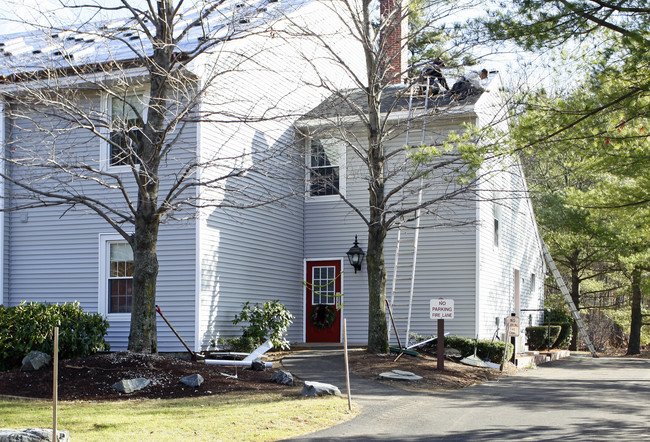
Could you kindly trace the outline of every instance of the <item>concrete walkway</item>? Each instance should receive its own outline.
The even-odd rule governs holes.
[[[545,364],[539,368],[469,388],[436,394],[414,393],[355,377],[351,378],[353,400],[364,408],[361,415],[350,421],[295,440],[408,440],[412,441],[463,440],[650,440],[650,360],[625,358],[610,358],[572,357],[568,359]],[[341,349],[316,349],[296,353],[282,360],[284,367],[301,379],[332,383],[345,392],[345,376]]]

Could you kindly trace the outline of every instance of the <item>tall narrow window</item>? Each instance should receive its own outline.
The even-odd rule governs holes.
[[[494,247],[499,247],[501,230],[501,208],[498,201],[494,200],[493,203],[493,225],[494,243]]]
[[[341,157],[341,146],[331,139],[312,139],[310,145],[310,168],[309,187],[311,196],[316,196],[337,195],[341,193],[340,190],[341,179],[340,175]]]
[[[108,244],[109,252],[109,268],[107,285],[108,299],[108,313],[130,313],[133,287],[133,254],[131,246],[125,242],[111,242]]]
[[[140,94],[123,97],[111,97],[111,128],[109,152],[109,162],[110,166],[122,166],[130,164],[134,153],[137,139],[141,134],[141,128],[143,127],[144,107],[143,101],[144,97]]]
[[[531,293],[534,293],[536,289],[536,277],[535,273],[532,273],[531,276],[531,280],[530,287]]]

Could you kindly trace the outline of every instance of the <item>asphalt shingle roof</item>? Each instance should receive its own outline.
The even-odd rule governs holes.
[[[152,45],[141,26],[134,18],[113,21],[109,23],[90,23],[76,29],[74,25],[64,30],[40,30],[8,35],[0,35],[0,75],[5,76],[17,73],[36,72],[52,69],[137,59],[139,55],[153,53]],[[175,48],[179,53],[194,50],[199,42],[218,42],[251,32],[312,0],[283,1],[273,0],[226,0],[205,20],[198,26],[192,27]],[[189,9],[176,17],[175,28],[177,35],[187,26],[191,24],[199,17],[205,6]],[[145,21],[150,33],[156,34],[152,24]]]

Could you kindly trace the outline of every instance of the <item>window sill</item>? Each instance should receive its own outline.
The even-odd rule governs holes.
[[[337,194],[337,195],[315,196],[307,196],[305,200],[307,201],[305,202],[320,202],[337,201],[341,201],[341,196]]]
[[[112,321],[126,321],[124,322],[130,321],[131,317],[131,313],[108,313],[105,315],[107,320]]]

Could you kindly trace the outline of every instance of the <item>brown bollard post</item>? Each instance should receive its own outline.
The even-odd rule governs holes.
[[[438,319],[437,324],[437,370],[444,370],[444,319]]]

